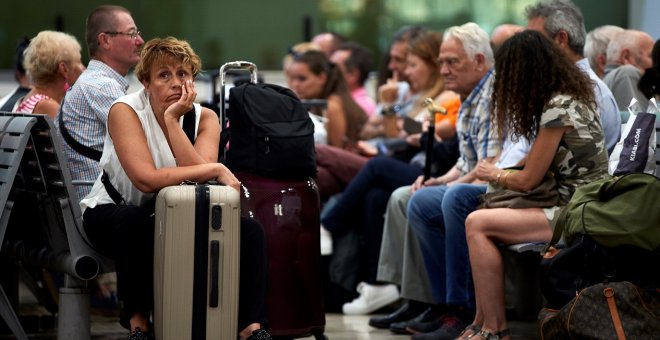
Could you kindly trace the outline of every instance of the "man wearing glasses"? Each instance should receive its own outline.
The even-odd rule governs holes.
[[[144,41],[129,11],[121,6],[100,6],[93,10],[86,19],[86,40],[90,60],[87,67],[64,97],[55,124],[64,140],[64,150],[73,180],[95,181],[101,171],[99,162],[105,139],[107,116],[112,103],[118,98],[126,94],[130,84],[125,77],[131,68],[137,64],[140,58],[139,54]],[[112,306],[118,302],[113,295],[115,290],[112,284],[117,281],[114,272],[99,276],[99,287],[104,292],[100,302],[107,306]],[[76,189],[79,200],[85,197],[91,189],[91,185],[77,185]]]
[[[103,147],[106,130],[107,115],[111,105],[116,99],[126,94],[130,82],[125,78],[130,68],[138,64],[140,50],[144,41],[129,11],[125,8],[118,6],[99,6],[90,13],[86,20],[86,39],[90,60],[88,66],[65,96],[55,123],[64,139],[64,150],[73,180],[95,181],[101,170],[98,164]],[[85,197],[92,187],[83,185],[76,188],[79,200]]]

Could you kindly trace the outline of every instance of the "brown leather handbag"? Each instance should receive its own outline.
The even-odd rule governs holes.
[[[572,300],[557,312],[542,312],[541,325],[541,339],[547,339],[645,339],[660,339],[660,291],[648,292],[627,281],[596,284],[584,289]]]

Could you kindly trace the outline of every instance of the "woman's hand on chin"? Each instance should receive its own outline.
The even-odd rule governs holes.
[[[192,109],[196,96],[196,92],[193,81],[187,79],[181,86],[181,95],[177,101],[168,107],[165,111],[165,117],[170,117],[178,121],[179,118],[184,115]]]

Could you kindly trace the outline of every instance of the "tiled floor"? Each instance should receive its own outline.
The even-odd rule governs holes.
[[[409,339],[409,336],[395,335],[386,330],[378,329],[368,326],[368,321],[370,316],[346,316],[339,314],[327,314],[326,321],[325,335],[331,340],[396,340]],[[126,338],[126,332],[117,322],[116,317],[108,317],[92,315],[92,339],[97,340],[118,340]],[[529,340],[536,339],[536,327],[534,323],[512,322],[510,325],[514,338],[520,340]],[[56,330],[51,330],[38,333],[29,334],[29,339],[56,339]],[[13,339],[13,337],[8,335],[0,335],[0,339]],[[307,340],[313,340],[313,337],[301,338]]]
[[[368,321],[371,316],[348,316],[340,314],[326,314],[326,321],[325,334],[329,340],[368,340],[375,339],[382,340],[409,339],[409,336],[392,334],[387,330],[377,329],[369,326]],[[40,320],[42,325],[46,324],[45,330],[28,334],[30,339],[56,339],[57,333],[53,325],[53,319],[43,307],[39,305],[33,295],[21,283],[20,290],[20,312],[23,317],[24,327],[29,328],[29,324],[34,325]],[[116,316],[103,316],[98,313],[92,313],[91,318],[91,338],[95,340],[115,340],[126,339],[127,331],[120,326]],[[514,321],[509,324],[514,340],[528,340],[537,339],[536,322],[522,322]],[[0,340],[9,339],[15,339],[12,335],[0,334]],[[301,338],[307,340],[314,340],[314,337]],[[32,330],[38,327],[32,326]]]

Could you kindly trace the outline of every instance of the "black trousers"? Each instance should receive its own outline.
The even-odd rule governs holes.
[[[128,327],[128,319],[137,312],[150,316],[153,306],[153,279],[154,207],[152,203],[141,207],[136,206],[108,204],[86,209],[84,213],[84,228],[90,240],[97,250],[115,261],[117,277],[118,296],[123,305],[121,313],[124,318],[120,321],[124,327]],[[239,331],[254,322],[266,325],[267,261],[264,229],[255,219],[241,217],[241,226],[239,304]]]

